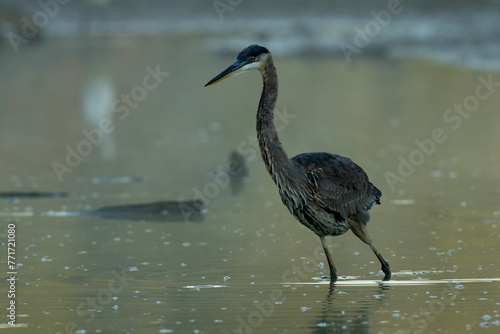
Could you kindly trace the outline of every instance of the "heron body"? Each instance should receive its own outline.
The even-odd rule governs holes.
[[[330,267],[331,281],[337,280],[337,272],[329,250],[325,242],[325,237],[342,235],[350,229],[364,242],[370,246],[382,265],[382,270],[385,274],[384,280],[390,279],[391,274],[389,266],[375,247],[368,231],[367,224],[370,218],[369,211],[374,204],[380,204],[381,192],[370,181],[364,170],[348,158],[328,153],[304,153],[289,159],[279,139],[273,117],[278,94],[278,78],[271,54],[264,46],[252,45],[243,50],[237,57],[237,61],[205,85],[211,85],[240,72],[255,69],[259,70],[263,78],[263,88],[257,111],[257,133],[261,154],[267,170],[278,188],[283,203],[297,220],[319,236]]]

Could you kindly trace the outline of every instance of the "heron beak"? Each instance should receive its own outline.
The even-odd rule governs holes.
[[[207,83],[204,87],[206,87],[214,84],[225,79],[237,74],[242,70],[242,67],[246,64],[243,62],[238,60]]]

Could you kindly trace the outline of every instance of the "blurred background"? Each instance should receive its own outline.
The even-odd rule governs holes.
[[[254,332],[388,333],[499,330],[498,218],[500,93],[500,1],[259,1],[237,0],[192,1],[60,0],[1,1],[0,8],[0,188],[2,225],[16,223],[18,283],[18,333],[172,333]],[[290,157],[303,152],[322,151],[348,156],[365,169],[372,182],[383,191],[382,206],[373,208],[370,229],[375,243],[394,271],[393,283],[380,287],[373,281],[382,279],[375,256],[351,233],[330,240],[342,284],[331,290],[319,277],[326,273],[326,259],[313,257],[320,241],[287,212],[261,160],[255,133],[255,115],[261,88],[260,74],[252,72],[204,89],[203,85],[233,62],[240,51],[250,44],[264,45],[272,52],[281,84],[275,120],[281,140]],[[6,231],[0,231],[1,251],[6,254]],[[230,176],[231,161],[239,161],[240,172]],[[117,271],[127,277],[124,284],[116,286]],[[194,208],[187,216],[176,203]],[[280,291],[278,300],[269,296]]]

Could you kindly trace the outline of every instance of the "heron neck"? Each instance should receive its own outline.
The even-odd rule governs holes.
[[[294,176],[297,167],[290,161],[283,147],[280,142],[276,128],[274,124],[274,111],[276,104],[278,93],[278,81],[276,69],[270,56],[262,69],[263,84],[263,88],[258,108],[257,117],[257,136],[262,157],[269,173],[275,182],[280,188],[284,185],[289,184],[288,180]]]

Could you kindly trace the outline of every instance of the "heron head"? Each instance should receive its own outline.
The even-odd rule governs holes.
[[[205,87],[216,83],[232,76],[249,70],[258,69],[260,70],[262,65],[265,60],[269,57],[270,53],[267,48],[257,45],[250,45],[243,50],[239,53],[235,62],[207,83]]]

